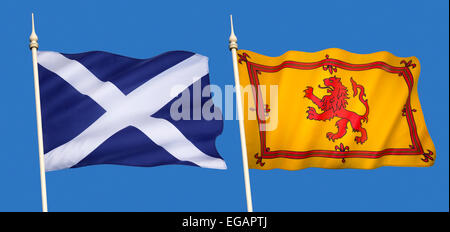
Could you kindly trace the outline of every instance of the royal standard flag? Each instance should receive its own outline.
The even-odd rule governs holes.
[[[417,86],[420,69],[419,60],[415,57],[403,58],[397,57],[387,52],[379,52],[371,54],[356,54],[333,48],[314,53],[290,51],[279,57],[270,57],[243,50],[238,50],[238,63],[244,111],[244,119],[248,156],[249,168],[260,169],[271,169],[276,168],[294,170],[312,167],[340,169],[345,168],[371,169],[386,166],[428,167],[433,165],[435,158],[435,149],[426,127],[417,91]]]

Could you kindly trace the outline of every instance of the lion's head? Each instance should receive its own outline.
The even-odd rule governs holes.
[[[338,78],[335,76],[323,80],[325,87],[323,87],[319,85],[318,87],[323,89],[327,89],[327,91],[331,95],[327,95],[322,98],[322,102],[323,104],[321,108],[321,109],[325,111],[331,109],[334,111],[336,111],[342,108],[345,108],[348,103],[345,99],[349,99],[348,95],[348,91],[346,87],[341,83],[341,78]]]

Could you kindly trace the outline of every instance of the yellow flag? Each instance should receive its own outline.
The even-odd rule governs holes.
[[[294,170],[312,167],[341,169],[346,168],[372,169],[383,166],[398,166],[421,167],[432,166],[435,160],[435,149],[426,127],[417,91],[417,86],[420,69],[419,61],[416,57],[400,58],[386,52],[379,52],[371,54],[356,54],[333,48],[314,53],[290,51],[279,57],[270,57],[244,50],[238,50],[238,64],[243,103],[244,121],[248,155],[249,168],[260,169],[271,169],[276,168]]]

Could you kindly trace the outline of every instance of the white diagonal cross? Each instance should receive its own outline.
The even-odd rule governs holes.
[[[210,156],[202,152],[183,135],[176,127],[166,120],[158,118],[150,117],[185,89],[208,73],[208,58],[197,54],[164,71],[140,86],[126,96],[111,82],[104,82],[100,80],[85,67],[77,61],[69,59],[57,52],[38,52],[38,63],[45,68],[53,72],[62,78],[81,93],[88,96],[107,111],[85,130],[70,141],[46,153],[45,160],[46,171],[58,170],[72,167],[83,159],[110,137],[119,131],[129,126],[133,126],[140,130],[153,141],[181,161],[190,161],[201,167],[209,168],[226,169],[226,163],[221,159]],[[173,86],[183,86],[174,91]]]

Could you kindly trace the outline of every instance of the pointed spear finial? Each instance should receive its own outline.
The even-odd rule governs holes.
[[[231,29],[231,33],[229,39],[229,47],[230,51],[232,49],[236,49],[236,50],[238,49],[237,38],[235,34],[234,33],[234,29],[232,15],[230,15]]]
[[[38,38],[35,32],[34,18],[34,14],[32,12],[32,32],[29,39],[30,39],[30,43],[29,45],[30,49],[35,48],[37,49],[38,47]]]

